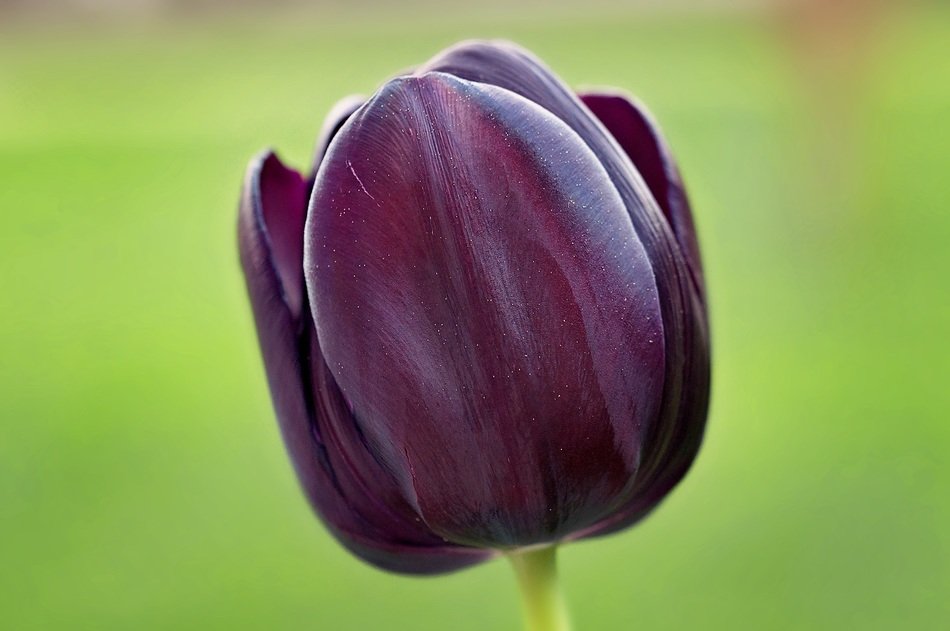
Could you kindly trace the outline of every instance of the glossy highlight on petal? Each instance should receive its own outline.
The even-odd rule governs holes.
[[[386,504],[386,478],[365,454],[360,453],[353,420],[321,358],[308,309],[300,313],[293,308],[293,277],[282,275],[278,264],[297,252],[301,286],[295,290],[302,293],[302,246],[270,238],[276,227],[302,216],[307,202],[300,175],[284,166],[269,151],[254,161],[249,168],[239,215],[239,242],[242,261],[275,410],[289,454],[302,485],[316,511],[342,543],[360,557],[383,568],[406,573],[436,573],[458,569],[487,557],[484,551],[447,545],[418,524],[414,514],[400,511],[400,498],[394,499],[395,509]]]
[[[362,95],[351,95],[342,99],[335,104],[325,118],[316,143],[312,168],[309,178],[311,183],[315,177],[316,172],[328,149],[330,143],[343,125],[349,118],[366,100]]]
[[[625,94],[614,91],[584,93],[579,96],[583,102],[615,138],[641,174],[668,221],[683,252],[699,292],[703,292],[703,278],[698,244],[689,203],[679,170],[669,148],[656,123],[644,106]]]
[[[634,511],[637,515],[648,513],[665,494],[656,489],[669,489],[682,478],[697,453],[705,424],[709,385],[709,343],[704,298],[691,276],[686,258],[677,242],[670,225],[636,167],[611,134],[567,87],[538,59],[523,49],[510,43],[472,41],[459,44],[442,53],[425,65],[423,69],[448,72],[456,76],[505,88],[538,103],[572,128],[584,141],[601,162],[624,201],[635,230],[644,246],[655,274],[665,333],[666,367],[660,416],[643,445],[645,457],[637,476],[634,503],[647,502],[648,509]]]
[[[622,496],[639,464],[641,439],[656,414],[663,371],[662,326],[651,269],[617,193],[600,164],[568,128],[540,107],[505,90],[432,73],[391,82],[341,130],[318,175],[307,228],[307,275],[317,329],[328,362],[372,446],[396,473],[428,526],[450,540],[475,545],[524,545],[553,540],[594,522]]]

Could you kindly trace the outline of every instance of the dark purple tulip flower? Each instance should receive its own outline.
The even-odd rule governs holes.
[[[705,423],[709,386],[709,350],[703,276],[690,208],[670,149],[644,107],[619,92],[575,94],[535,57],[512,44],[473,42],[448,49],[412,74],[392,79],[366,101],[348,99],[335,108],[326,122],[310,175],[288,169],[269,151],[255,160],[248,171],[240,207],[240,251],[277,418],[304,491],[321,519],[343,545],[369,563],[396,572],[430,574],[456,570],[499,554],[615,532],[640,521],[681,480],[697,454]]]

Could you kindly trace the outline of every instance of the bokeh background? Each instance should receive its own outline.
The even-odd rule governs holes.
[[[242,174],[251,155],[269,144],[296,167],[306,167],[323,115],[342,95],[372,92],[384,79],[464,37],[506,37],[532,48],[572,85],[615,85],[633,91],[653,108],[680,161],[694,204],[706,262],[714,331],[714,393],[706,444],[689,476],[651,518],[623,535],[569,546],[560,553],[564,585],[577,629],[950,629],[950,281],[950,8],[937,3],[802,0],[729,2],[486,1],[456,5],[416,0],[399,6],[365,0],[331,2],[3,1],[0,7],[0,627],[7,629],[458,629],[516,629],[520,622],[513,575],[501,560],[441,579],[414,579],[382,574],[347,555],[312,516],[296,486],[273,419],[235,247],[235,211]]]

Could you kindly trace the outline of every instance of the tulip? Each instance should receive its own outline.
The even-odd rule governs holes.
[[[308,499],[331,533],[353,554],[380,568],[400,573],[433,574],[456,570],[505,553],[516,563],[537,628],[560,624],[551,579],[554,545],[625,529],[649,513],[683,477],[698,451],[705,423],[709,386],[709,357],[703,275],[690,209],[671,151],[645,108],[619,92],[574,94],[536,58],[512,44],[472,42],[445,51],[410,75],[394,78],[368,100],[346,99],[331,112],[323,129],[310,175],[287,168],[270,151],[251,162],[240,205],[240,252],[274,405],[287,449]]]

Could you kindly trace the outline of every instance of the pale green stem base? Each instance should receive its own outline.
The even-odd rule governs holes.
[[[570,631],[566,607],[558,585],[556,562],[556,545],[547,547],[511,552],[508,556],[516,573],[521,593],[526,631]]]

